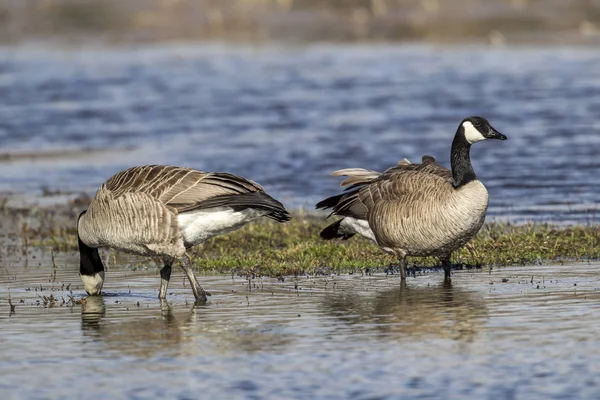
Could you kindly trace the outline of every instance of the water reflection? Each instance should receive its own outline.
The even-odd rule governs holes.
[[[4,398],[80,398],[82,393],[92,393],[91,398],[199,398],[265,398],[399,398],[436,398],[441,393],[457,399],[509,399],[518,391],[520,398],[600,399],[600,342],[594,326],[600,325],[598,264],[579,264],[495,269],[491,274],[459,273],[454,287],[426,277],[409,280],[408,286],[400,287],[398,280],[383,276],[340,276],[324,278],[299,279],[298,291],[293,283],[264,280],[265,290],[243,291],[244,282],[226,277],[204,277],[214,295],[207,306],[193,307],[185,301],[192,298],[188,291],[176,286],[168,304],[157,301],[155,279],[136,279],[135,295],[128,294],[129,281],[110,271],[114,294],[89,298],[79,308],[68,305],[45,308],[36,301],[43,295],[68,296],[67,289],[24,290],[48,278],[47,269],[23,268],[18,280],[0,280],[0,341],[1,345],[0,390]],[[8,318],[8,283],[18,310]]]
[[[106,310],[106,307],[103,296],[88,296],[82,304],[81,306],[82,324],[82,329],[84,332],[89,331],[93,331],[98,329],[100,321],[105,314]]]
[[[81,306],[81,327],[83,336],[101,342],[109,349],[128,355],[143,357],[162,355],[178,356],[211,353],[227,353],[241,351],[249,353],[272,348],[282,348],[294,340],[292,336],[282,334],[285,324],[284,320],[270,319],[264,320],[263,308],[246,308],[239,306],[232,308],[219,308],[212,306],[173,307],[166,301],[161,301],[158,309],[156,303],[137,306],[134,310],[112,309],[106,305],[104,297],[98,296],[88,296]]]
[[[140,357],[149,357],[159,352],[178,349],[182,343],[186,340],[182,328],[190,319],[185,313],[176,317],[167,302],[161,302],[159,312],[155,309],[148,309],[143,312],[135,312],[131,319],[111,318],[107,316],[105,300],[102,296],[88,296],[82,304],[81,315],[83,336],[101,340],[109,349],[116,350],[125,354]],[[123,313],[123,309],[115,312]]]
[[[455,287],[449,281],[439,285],[419,287],[404,284],[386,291],[379,292],[371,298],[350,296],[345,293],[327,295],[323,304],[328,313],[334,315],[348,325],[357,325],[363,328],[373,329],[383,336],[401,339],[407,338],[416,339],[426,336],[431,336],[469,342],[474,340],[490,316],[485,301],[481,295]]]

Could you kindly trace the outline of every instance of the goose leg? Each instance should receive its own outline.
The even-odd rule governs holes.
[[[210,295],[208,292],[205,292],[198,282],[191,268],[191,261],[187,255],[184,255],[180,260],[180,265],[182,269],[186,275],[190,283],[192,290],[197,301],[206,302],[207,300],[207,296]]]
[[[172,269],[172,265],[175,260],[171,257],[166,257],[163,259],[164,263],[164,267],[160,271],[161,281],[159,293],[158,299],[165,299],[167,294],[168,285],[170,280]]]
[[[399,266],[400,266],[401,281],[405,282],[406,281],[406,277],[407,261],[406,256],[402,256],[400,260]]]
[[[400,288],[401,292],[402,290],[406,290],[407,288],[407,284],[406,280],[401,280],[400,284]]]
[[[406,256],[406,252],[402,250],[394,250],[390,251],[399,259],[399,265],[401,277],[401,281],[406,281],[406,271],[408,263],[407,260]]]
[[[445,281],[450,281],[451,279],[451,271],[452,265],[450,261],[450,255],[446,256],[441,258],[441,259],[444,271],[444,277]]]

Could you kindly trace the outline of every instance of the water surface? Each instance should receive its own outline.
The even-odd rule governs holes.
[[[383,45],[320,45],[303,47],[200,45],[196,46],[164,45],[145,48],[66,50],[25,46],[0,50],[0,149],[0,190],[39,196],[43,189],[92,193],[103,181],[120,170],[133,165],[151,163],[179,164],[212,171],[231,171],[256,180],[291,207],[312,207],[320,198],[336,193],[339,180],[327,176],[333,170],[346,167],[387,168],[405,157],[417,162],[423,154],[431,154],[448,166],[451,139],[461,118],[478,113],[489,118],[495,127],[510,138],[505,142],[484,142],[473,147],[472,157],[476,172],[490,191],[490,218],[584,223],[594,221],[600,200],[597,151],[600,147],[600,53],[594,48],[496,48],[469,46]]]
[[[600,323],[600,281],[596,265],[583,264],[456,272],[452,284],[444,284],[440,272],[408,279],[408,285],[401,287],[398,276],[336,276],[287,278],[285,282],[271,279],[254,279],[249,283],[244,277],[202,277],[202,283],[213,295],[206,306],[193,306],[191,291],[182,285],[182,275],[174,276],[167,304],[156,299],[159,280],[157,272],[116,271],[108,272],[105,297],[88,297],[83,305],[61,304],[71,296],[78,300],[84,298],[74,262],[58,269],[54,279],[48,266],[11,266],[0,268],[0,390],[3,399],[57,398],[122,399],[168,398],[329,399],[425,399],[588,399],[600,397],[600,341],[596,328]],[[11,314],[8,305],[8,284],[16,313]],[[53,308],[43,301],[51,295],[56,299]]]

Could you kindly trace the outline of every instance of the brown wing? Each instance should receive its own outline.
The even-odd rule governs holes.
[[[388,169],[384,173],[391,173],[401,171],[417,171],[436,175],[450,182],[452,181],[452,172],[446,168],[441,165],[437,163],[434,157],[425,154],[422,158],[422,164],[417,164],[403,163],[406,159],[402,161],[396,166]]]
[[[412,164],[405,158],[400,161],[396,166],[387,169],[383,174],[404,171],[419,171],[425,173],[430,173],[441,177],[449,181],[452,181],[452,173],[448,169],[437,163],[433,156],[423,155],[421,164]],[[332,172],[331,176],[348,176],[340,184],[341,187],[347,186],[354,187],[366,184],[382,175],[381,172],[359,168],[347,168]]]
[[[153,165],[134,167],[123,171],[115,175],[104,183],[103,189],[112,192],[113,196],[118,197],[126,193],[143,193],[181,212],[201,207],[202,203],[220,196],[226,196],[259,192],[264,194],[264,189],[257,183],[238,176],[226,173],[210,173],[182,167]],[[213,200],[212,206],[219,206]]]
[[[396,166],[389,169],[370,180],[365,180],[348,188],[346,193],[331,197],[317,204],[317,208],[333,208],[332,214],[367,220],[370,212],[377,206],[392,202],[397,206],[404,208],[409,212],[413,205],[426,198],[440,195],[440,188],[451,190],[452,174],[449,170],[436,163],[434,157],[424,155],[422,164],[410,164],[404,159]]]

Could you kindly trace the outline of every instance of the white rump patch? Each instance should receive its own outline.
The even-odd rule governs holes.
[[[192,246],[203,242],[214,236],[231,232],[239,228],[249,222],[265,215],[267,211],[252,209],[246,209],[242,211],[236,211],[227,207],[220,207],[183,213],[178,215],[178,223],[186,246]]]
[[[376,242],[375,236],[366,220],[361,220],[350,217],[345,217],[340,224],[341,232],[356,233],[375,242]]]
[[[90,295],[99,295],[103,286],[104,281],[105,277],[105,271],[101,271],[93,275],[79,275],[84,285],[86,292]]]
[[[463,124],[464,134],[467,141],[471,144],[481,141],[486,139],[475,127],[470,121],[465,121]]]

